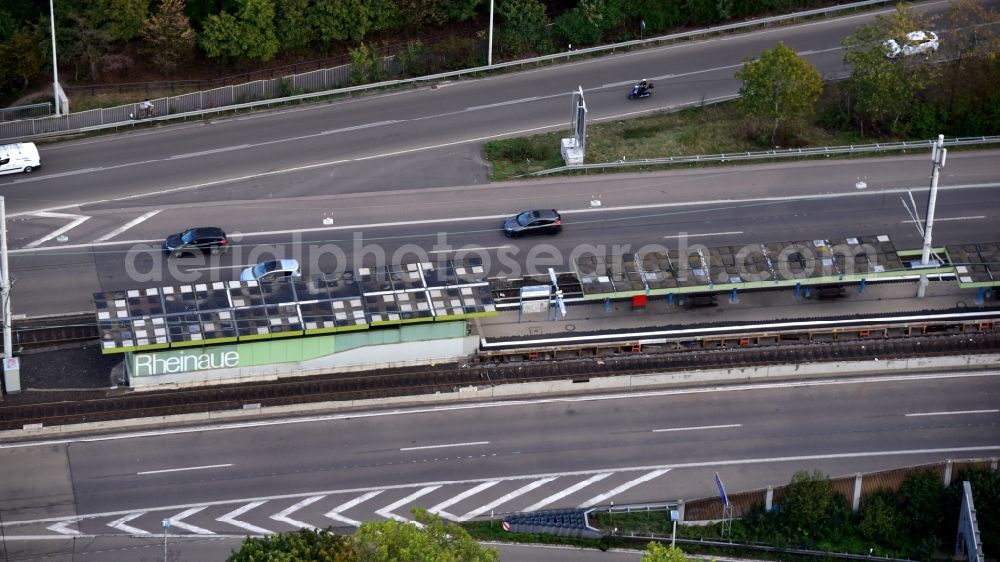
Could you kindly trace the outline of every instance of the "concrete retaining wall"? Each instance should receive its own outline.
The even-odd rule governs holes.
[[[774,379],[797,380],[867,375],[916,373],[932,371],[967,370],[972,371],[1000,367],[1000,354],[988,354],[882,361],[878,360],[769,366],[765,367],[720,369],[658,374],[630,375],[594,378],[587,382],[575,383],[569,380],[492,386],[456,388],[454,392],[365,400],[315,403],[272,407],[252,407],[248,409],[111,421],[7,431],[0,432],[0,441],[45,438],[106,431],[116,431],[175,425],[193,425],[226,422],[245,422],[259,419],[297,415],[333,413],[340,411],[423,405],[451,402],[475,402],[549,395],[640,391],[696,384],[715,383],[763,382]]]

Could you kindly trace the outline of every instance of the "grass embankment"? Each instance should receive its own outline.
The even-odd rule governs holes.
[[[748,123],[745,117],[730,102],[687,109],[674,113],[661,113],[635,119],[598,122],[589,123],[587,130],[586,163],[599,163],[662,157],[746,152],[772,149]],[[485,154],[492,164],[491,180],[500,181],[540,170],[558,167],[564,164],[559,152],[561,138],[571,136],[567,130],[532,136],[490,141],[485,145]],[[809,124],[797,129],[794,147],[847,145],[859,142],[857,134],[852,132],[832,132],[817,125]],[[611,171],[635,171],[639,168],[616,168]]]

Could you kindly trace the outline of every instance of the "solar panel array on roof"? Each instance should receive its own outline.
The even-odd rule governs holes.
[[[947,246],[945,250],[949,259],[954,266],[960,287],[966,288],[987,287],[1000,287],[1000,242],[988,243]]]
[[[714,247],[692,246],[681,250],[654,251],[638,255],[630,254],[578,257],[574,265],[585,298],[619,298],[642,294],[657,295],[726,290],[734,288],[748,289],[797,284],[818,284],[909,275],[888,235],[828,240],[811,240]]]
[[[478,258],[430,263],[418,263],[359,269],[356,273],[301,279],[282,277],[267,281],[235,281],[95,293],[94,300],[104,353],[109,353],[258,340],[365,329],[374,326],[441,320],[451,320],[496,314],[484,267]]]

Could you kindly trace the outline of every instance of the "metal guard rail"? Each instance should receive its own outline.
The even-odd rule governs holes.
[[[920,141],[904,141],[892,143],[877,143],[873,144],[762,151],[725,154],[683,156],[628,160],[620,160],[615,162],[569,165],[529,173],[524,176],[539,176],[570,171],[641,166],[742,161],[783,158],[808,157],[898,151],[914,149],[929,149],[937,140],[922,140]],[[982,136],[946,139],[944,144],[949,147],[960,146],[993,144],[1000,143],[1000,136]]]
[[[73,129],[68,128],[68,116],[51,117],[28,120],[33,121],[43,120],[48,121],[50,130],[52,123],[61,120],[67,122],[67,128],[16,136],[6,136],[0,122],[0,141],[51,137],[69,133],[82,133],[146,123],[188,118],[271,105],[381,88],[409,83],[413,84],[472,74],[583,55],[696,37],[799,19],[886,4],[895,0],[863,0],[857,2],[717,26],[674,34],[580,49],[525,59],[401,80],[391,80],[370,84],[222,106],[201,110],[165,115],[138,120],[128,119]],[[121,107],[135,108],[136,103]]]

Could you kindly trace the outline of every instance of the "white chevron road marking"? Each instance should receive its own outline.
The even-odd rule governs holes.
[[[382,493],[383,490],[375,490],[362,495],[344,503],[336,507],[323,516],[355,527],[360,527],[361,522],[341,515],[341,512],[346,511]]]
[[[80,535],[81,533],[77,530],[68,528],[67,525],[75,524],[79,520],[67,520],[69,521],[64,521],[51,525],[45,528],[64,535]]]
[[[127,230],[139,224],[161,212],[161,210],[152,210],[130,221],[108,233],[94,240],[100,242],[105,241],[120,235]]]
[[[667,473],[671,469],[662,469],[652,471],[638,478],[629,481],[607,492],[594,497],[579,506],[581,508],[586,508],[602,502],[607,499],[615,496],[637,485]]]
[[[398,515],[392,512],[396,509],[411,502],[416,499],[434,491],[441,487],[440,485],[431,486],[425,487],[381,509],[375,511],[375,513],[385,518],[407,523],[412,523],[420,527],[424,527],[419,523]]]
[[[301,509],[326,497],[326,495],[320,495],[307,498],[276,514],[271,516],[271,519],[289,524],[296,527],[318,530],[318,528],[306,523],[289,518],[288,516]]]
[[[457,516],[444,511],[444,509],[467,498],[491,487],[499,483],[499,480],[485,482],[472,488],[429,509],[428,511],[447,519],[457,520]]]
[[[458,521],[466,521],[511,500],[557,479],[557,477],[551,477],[532,482],[516,490],[501,497],[494,501],[469,512],[458,518]]]
[[[24,248],[34,248],[65,233],[86,221],[89,220],[90,216],[62,213],[40,211],[32,213],[30,215],[45,218],[71,219],[71,222],[64,226],[59,228],[43,237],[25,245]]]
[[[273,534],[273,531],[242,521],[236,519],[245,513],[268,502],[266,500],[261,500],[248,503],[216,519],[218,521],[232,525],[246,530],[258,535],[268,535]]]
[[[127,525],[126,523],[141,516],[147,512],[139,512],[137,513],[131,513],[107,524],[111,527],[132,535],[149,535],[152,533]]]
[[[169,518],[169,522],[170,526],[176,527],[187,531],[191,533],[202,535],[213,535],[215,533],[206,529],[184,522],[183,520],[188,517],[205,509],[208,506],[202,506],[188,509],[179,514]]]
[[[528,512],[538,510],[545,506],[555,502],[594,483],[609,477],[612,473],[609,472],[596,474],[590,478],[580,482],[533,504],[520,511]]]

